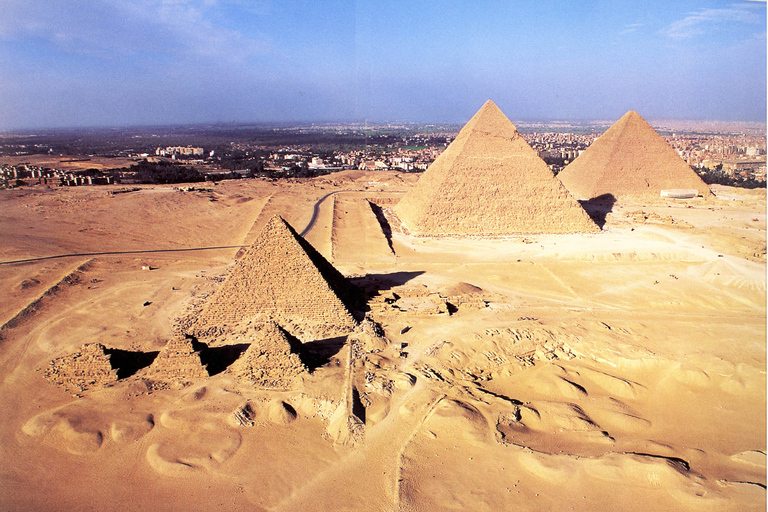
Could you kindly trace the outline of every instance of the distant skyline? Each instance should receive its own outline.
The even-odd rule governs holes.
[[[346,122],[350,121],[464,123],[489,98],[513,121],[535,119],[616,119],[634,109],[647,119],[766,121],[766,3],[762,1],[590,1],[576,2],[502,1],[298,0],[1,0],[0,5],[0,130],[69,127],[205,123]]]

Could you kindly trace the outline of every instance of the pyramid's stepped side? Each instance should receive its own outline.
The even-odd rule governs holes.
[[[199,333],[222,331],[244,320],[273,320],[284,326],[306,326],[318,336],[327,337],[345,334],[354,329],[356,322],[350,311],[356,301],[354,289],[347,283],[345,278],[307,242],[296,233],[282,218],[275,216],[269,221],[256,241],[238,261],[227,279],[204,307],[193,326],[193,331]],[[298,337],[302,337],[300,332],[291,332]]]
[[[117,369],[114,369],[104,346],[98,343],[89,343],[82,346],[79,351],[52,360],[43,372],[43,376],[51,382],[69,391],[83,391],[92,387],[117,381]]]
[[[462,129],[457,137],[420,178],[419,182],[403,198],[395,208],[399,218],[412,233],[424,235],[500,235],[524,233],[563,233],[600,231],[595,223],[517,131],[515,127],[492,102],[488,101]]]
[[[557,176],[573,195],[579,199],[592,199],[609,193],[615,197],[659,198],[663,189],[694,189],[705,197],[710,195],[709,188],[703,181],[664,139],[636,112],[630,111],[615,123]]]
[[[184,337],[171,339],[150,366],[147,374],[147,378],[176,382],[181,382],[208,377],[208,373],[201,361],[199,352],[195,351],[191,338]]]
[[[290,343],[284,331],[273,322],[267,322],[262,328],[249,331],[245,337],[252,340],[251,344],[242,356],[228,370],[238,379],[261,388],[276,389],[290,389],[294,387],[296,382],[300,376],[307,373],[307,369],[297,354],[292,353]]]

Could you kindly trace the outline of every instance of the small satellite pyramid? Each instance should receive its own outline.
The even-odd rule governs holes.
[[[79,351],[54,359],[43,372],[44,377],[53,383],[63,387],[69,391],[84,391],[92,387],[111,383],[118,380],[117,369],[113,368],[107,349],[99,343],[87,343],[82,346]]]
[[[250,331],[253,341],[248,348],[228,370],[237,378],[262,388],[275,389],[291,389],[302,374],[306,373],[307,369],[297,354],[293,352],[287,335],[278,325],[272,322],[268,322],[260,329]]]
[[[616,122],[557,176],[577,199],[591,199],[608,194],[618,197],[658,198],[662,190],[675,189],[695,189],[701,195],[710,196],[709,188],[702,180],[663,138],[635,111],[629,111]]]
[[[349,306],[355,303],[355,291],[342,275],[283,219],[276,215],[269,220],[253,244],[236,263],[226,281],[204,306],[192,330],[201,334],[225,330],[243,321],[252,320],[260,322],[274,321],[303,341],[308,341],[347,334],[358,325]]]
[[[564,233],[600,231],[595,223],[521,136],[514,125],[490,99],[480,109],[461,130],[456,138],[422,175],[418,182],[395,207],[398,217],[411,232],[420,235],[501,235],[523,233]]]
[[[170,340],[148,368],[147,377],[165,381],[182,382],[194,379],[205,378],[210,375],[201,361],[199,351],[195,350],[192,337],[178,337]]]

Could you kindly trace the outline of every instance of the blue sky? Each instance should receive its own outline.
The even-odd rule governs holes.
[[[766,117],[766,3],[762,1],[573,1],[329,0],[0,0],[0,129],[224,122],[302,122],[351,121],[464,122],[488,99],[493,99],[512,120],[553,119],[617,119],[628,110],[638,110],[645,118],[765,121]]]

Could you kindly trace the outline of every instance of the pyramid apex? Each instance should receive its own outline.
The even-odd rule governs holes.
[[[515,126],[492,100],[488,99],[466,124],[462,129],[459,135],[473,131],[477,131],[489,133],[498,136],[513,138],[517,136],[517,130]]]
[[[259,239],[265,236],[269,237],[274,236],[278,233],[286,231],[298,238],[299,236],[293,227],[279,214],[274,214],[267,222],[262,229],[261,236],[254,241],[254,245],[259,244]]]
[[[475,116],[480,115],[491,115],[497,113],[497,112],[503,114],[501,110],[491,99],[486,101],[476,113]]]
[[[647,124],[649,124],[645,120],[638,112],[634,110],[630,110],[624,114],[620,120],[633,121],[641,121]]]
[[[287,221],[280,216],[279,214],[275,214],[268,220],[267,225],[272,225],[277,224],[288,225]]]

